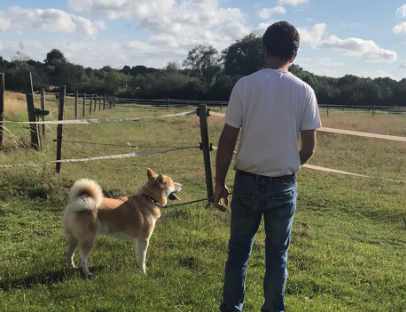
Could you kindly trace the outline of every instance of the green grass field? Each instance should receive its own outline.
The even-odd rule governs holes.
[[[223,271],[227,248],[229,216],[199,204],[167,208],[152,237],[148,258],[148,275],[144,276],[136,269],[133,247],[129,241],[100,236],[91,257],[91,268],[97,276],[91,280],[82,279],[79,273],[63,266],[64,245],[61,218],[68,190],[74,180],[83,177],[95,179],[111,194],[132,194],[145,180],[147,166],[168,174],[184,185],[183,201],[205,198],[205,187],[202,154],[198,149],[188,150],[147,157],[63,165],[61,177],[54,176],[54,166],[41,165],[55,158],[55,126],[47,127],[47,143],[42,152],[16,146],[16,141],[7,136],[5,151],[0,152],[0,164],[36,163],[37,167],[27,168],[0,169],[0,311],[135,311],[144,312],[167,311],[176,312],[217,311],[221,296]],[[299,176],[299,197],[289,264],[290,274],[287,290],[287,311],[337,312],[342,311],[406,311],[406,183],[391,180],[406,180],[405,152],[406,144],[320,133],[318,151],[311,164],[371,175],[373,180],[302,170]],[[197,146],[200,140],[199,125],[194,116],[163,120],[64,127],[63,158],[76,158],[182,146]],[[405,135],[406,116],[359,113],[330,112],[329,117],[322,115],[325,126],[400,135]],[[262,303],[264,236],[261,229],[251,258],[247,284],[246,311],[259,311]],[[125,106],[108,111],[94,113],[93,117],[121,117],[150,116],[189,109],[142,109]],[[212,142],[216,144],[222,125],[222,119],[211,118],[209,127]],[[19,142],[25,142],[29,131],[22,126],[8,124],[8,129],[17,136]],[[66,118],[72,118],[72,101],[68,99]],[[56,104],[50,101],[51,119],[55,118]],[[121,145],[115,146],[87,144],[83,142]],[[232,184],[232,171],[228,182]]]

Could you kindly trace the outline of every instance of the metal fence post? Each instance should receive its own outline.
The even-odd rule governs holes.
[[[30,124],[31,146],[39,151],[40,147],[40,140],[39,135],[38,126],[39,125],[35,124],[36,120],[35,112],[34,99],[34,94],[33,87],[32,76],[31,72],[28,72],[27,75],[28,82],[26,94],[27,108],[28,117]]]
[[[82,119],[86,118],[85,117],[86,101],[86,93],[83,94],[82,110]]]
[[[3,126],[4,116],[5,96],[5,75],[6,74],[2,73],[0,75],[0,149],[3,145]]]
[[[63,124],[58,124],[57,129],[57,142],[56,159],[57,163],[56,164],[56,172],[58,175],[61,171],[61,165],[60,161],[62,156],[62,148],[63,128]],[[58,121],[63,121],[64,117],[64,109],[66,86],[62,86],[59,91],[59,98],[58,117]]]
[[[211,146],[209,142],[208,129],[207,118],[209,113],[205,104],[199,106],[197,112],[200,121],[201,143],[201,147],[203,154],[204,163],[205,169],[205,175],[207,191],[207,195],[209,203],[214,203],[214,194],[213,183],[211,163],[211,156],[210,154]]]
[[[76,88],[75,92],[75,96],[74,109],[74,116],[75,120],[78,119],[78,91]]]
[[[46,111],[45,110],[46,95],[45,90],[43,87],[41,90],[41,97],[40,104],[42,112]],[[44,143],[46,133],[45,128],[45,124],[42,124],[41,127],[41,131],[43,142]],[[41,114],[41,119],[43,123],[45,120],[45,115],[43,114]]]

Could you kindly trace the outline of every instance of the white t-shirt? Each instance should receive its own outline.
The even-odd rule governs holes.
[[[289,72],[266,68],[240,79],[233,88],[227,110],[225,123],[235,128],[241,128],[240,139],[236,161],[236,169],[256,174],[275,177],[296,173],[300,169],[299,140],[301,131],[320,128],[321,124],[316,96],[312,88],[307,84]]]

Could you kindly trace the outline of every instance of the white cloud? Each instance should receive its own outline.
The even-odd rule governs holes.
[[[4,16],[0,10],[0,32],[3,32],[9,29],[11,25],[10,21]]]
[[[304,4],[309,0],[279,0],[279,5],[287,5],[296,6]]]
[[[406,22],[403,22],[397,25],[393,28],[393,32],[396,34],[406,33]]]
[[[382,48],[372,40],[368,40],[354,37],[345,38],[341,38],[333,34],[327,34],[327,24],[316,24],[310,29],[299,29],[303,43],[311,45],[312,47],[331,48],[343,51],[348,55],[352,55],[364,58],[370,61],[377,62],[393,62],[397,60],[397,53],[394,51]]]
[[[402,17],[406,17],[406,4],[403,4],[402,6],[398,8],[396,13],[398,13],[396,14]]]
[[[314,24],[310,29],[298,28],[300,34],[301,40],[304,44],[308,44],[313,47],[315,47],[319,46],[325,35],[327,30],[327,25],[324,23]]]
[[[30,58],[36,60],[44,60],[46,57],[46,53],[55,48],[61,50],[69,61],[76,64],[98,68],[108,65],[116,68],[120,68],[125,65],[142,65],[154,67],[163,67],[169,62],[177,61],[181,62],[187,54],[187,51],[167,48],[159,49],[142,41],[133,41],[126,43],[109,40],[86,40],[86,37],[74,41],[66,40],[62,37],[56,40],[42,41],[28,39],[14,40],[2,40],[0,46],[0,55],[7,59],[13,59],[16,55],[17,50],[21,55],[26,55]]]
[[[177,48],[190,48],[195,45],[200,44],[208,44],[220,49],[226,48],[229,44],[249,33],[243,14],[238,8],[225,8],[220,6],[217,0],[139,0],[135,1],[131,0],[70,0],[69,4],[72,9],[82,12],[86,12],[98,16],[105,16],[111,19],[127,19],[134,22],[135,25],[150,33],[150,43]]]
[[[329,37],[322,42],[322,46],[327,47],[338,49],[357,56],[363,57],[369,60],[376,61],[387,61],[392,62],[397,60],[397,52],[381,48],[372,40],[367,40],[359,38],[352,37],[343,39],[338,37],[334,35],[330,35]]]
[[[277,7],[267,8],[262,8],[262,9],[258,11],[258,15],[261,19],[266,20],[276,15],[282,15],[286,14],[286,9],[282,6],[275,6]]]
[[[64,11],[57,9],[29,9],[18,7],[12,7],[4,11],[0,11],[0,31],[4,32],[7,31],[15,31],[38,30],[48,32],[54,32],[71,33],[76,32],[83,33],[87,35],[95,35],[102,27],[102,23],[96,23],[90,20],[80,16],[70,14]]]

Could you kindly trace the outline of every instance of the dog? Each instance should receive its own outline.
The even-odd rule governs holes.
[[[148,167],[147,172],[147,181],[132,197],[114,198],[105,198],[101,188],[96,182],[88,179],[80,179],[73,184],[69,194],[69,201],[65,209],[63,218],[65,237],[67,241],[67,246],[65,254],[65,261],[74,268],[77,268],[74,261],[75,249],[79,248],[80,258],[80,269],[85,276],[89,277],[93,275],[89,270],[88,259],[96,238],[97,234],[108,234],[117,235],[133,240],[136,253],[136,263],[140,266],[142,273],[146,275],[146,257],[150,238],[154,230],[157,221],[161,215],[161,208],[167,207],[168,199],[174,200],[178,199],[176,194],[182,190],[182,184],[173,181],[172,177],[158,174]]]

